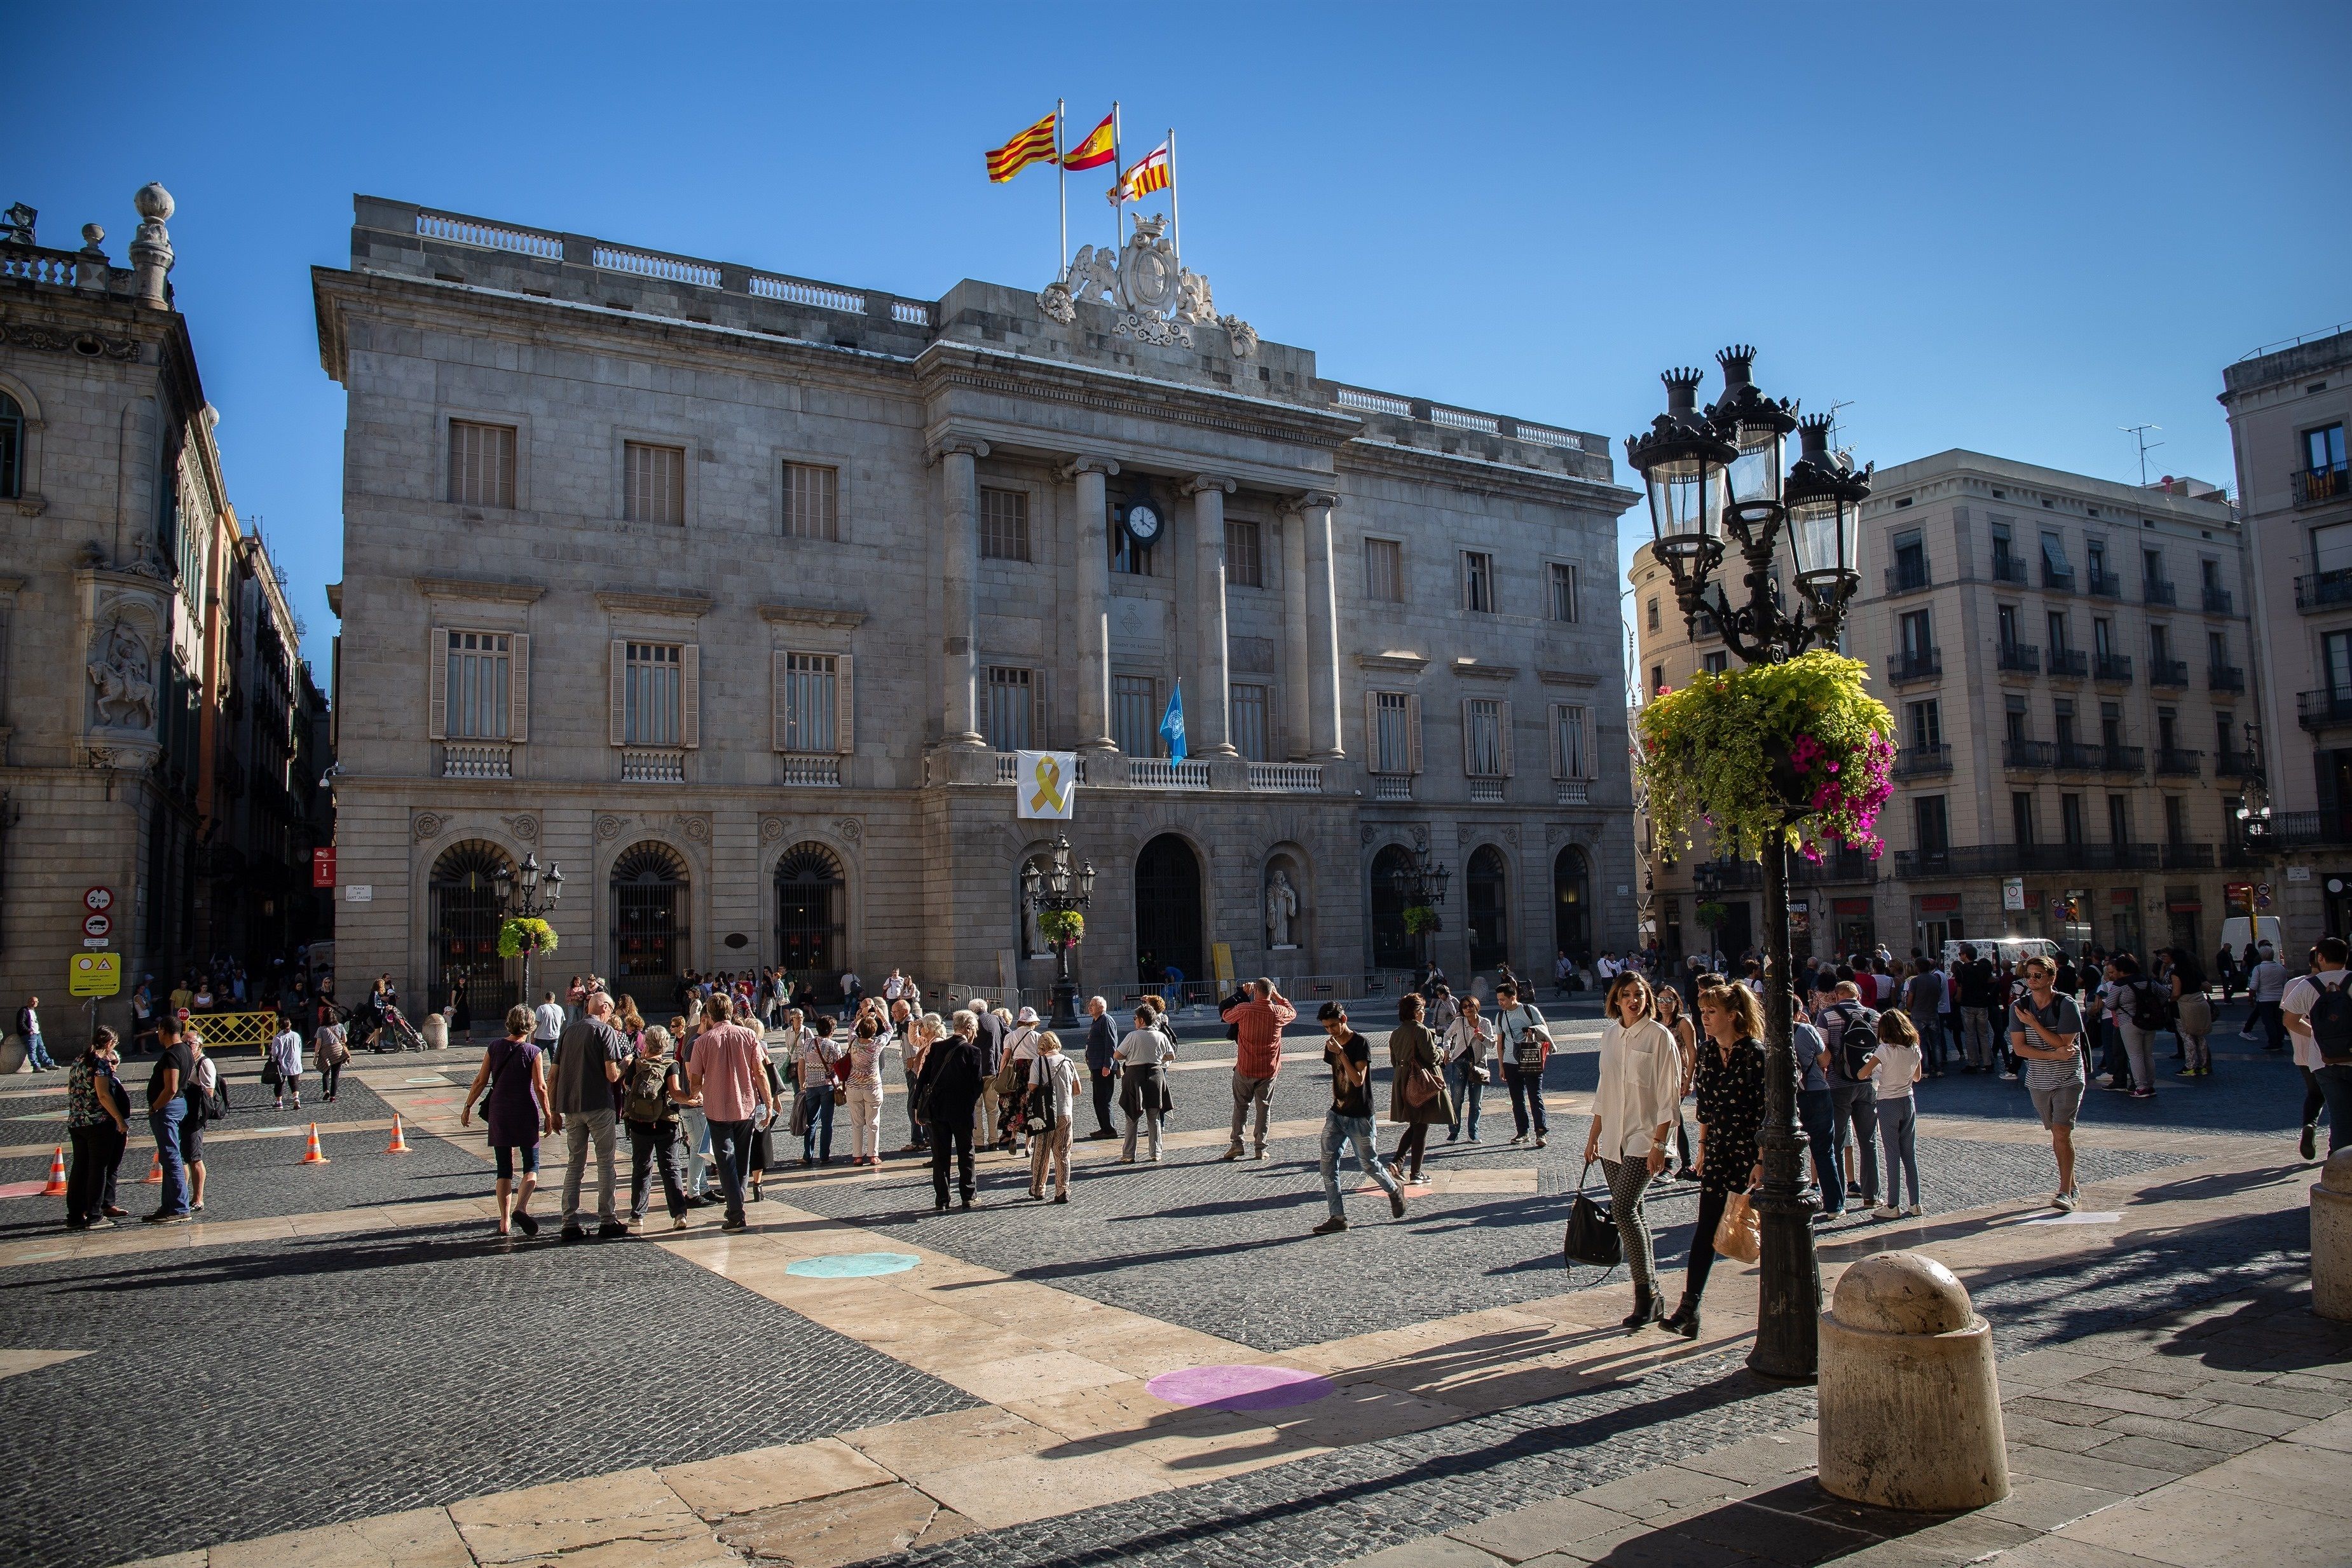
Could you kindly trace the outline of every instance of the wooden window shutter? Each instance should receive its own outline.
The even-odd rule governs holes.
[[[835,688],[835,750],[845,756],[855,751],[855,695],[854,655],[845,653],[835,657],[836,684]]]
[[[1031,681],[1032,697],[1032,746],[1038,749],[1051,749],[1052,706],[1050,694],[1050,671],[1039,669],[1032,672]]]
[[[1268,712],[1267,721],[1270,732],[1269,757],[1277,761],[1292,760],[1286,722],[1286,699],[1282,687],[1269,685],[1267,692]]]
[[[428,737],[435,740],[445,739],[446,731],[448,632],[437,627],[431,630],[428,642]]]
[[[680,648],[681,674],[680,679],[680,736],[682,747],[691,749],[699,746],[699,644],[687,644]]]
[[[1500,773],[1504,778],[1514,776],[1513,707],[1510,701],[1504,700],[1497,705]]]
[[[1567,711],[1565,705],[1554,704],[1549,706],[1549,738],[1552,762],[1552,778],[1559,779],[1568,777],[1559,740],[1564,715]]]
[[[1477,771],[1475,744],[1475,706],[1476,699],[1465,698],[1460,700],[1460,712],[1463,770],[1465,777],[1475,775]]]
[[[1406,702],[1409,760],[1409,772],[1418,776],[1423,769],[1421,700],[1419,694],[1408,694]]]
[[[1382,771],[1382,758],[1379,739],[1379,712],[1377,693],[1368,690],[1364,694],[1364,717],[1363,752],[1370,770],[1376,773]]]
[[[625,743],[625,717],[627,643],[615,638],[610,644],[610,699],[609,727],[610,744],[616,747]]]
[[[527,633],[517,633],[511,640],[509,708],[510,723],[509,738],[516,743],[528,740],[530,636]]]
[[[772,749],[780,752],[787,749],[788,699],[791,681],[788,653],[782,650],[772,651]]]

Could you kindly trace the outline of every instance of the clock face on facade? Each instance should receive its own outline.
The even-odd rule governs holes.
[[[1156,541],[1163,528],[1162,519],[1153,507],[1147,503],[1135,503],[1129,507],[1124,517],[1124,528],[1131,538],[1139,545],[1148,546]]]

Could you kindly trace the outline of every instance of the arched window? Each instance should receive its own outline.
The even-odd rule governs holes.
[[[1408,899],[1407,885],[1414,865],[1412,855],[1404,847],[1392,844],[1382,849],[1374,858],[1370,870],[1369,896],[1372,939],[1372,962],[1375,968],[1412,969],[1418,959],[1414,940],[1406,929],[1403,914]]]
[[[1507,908],[1507,864],[1501,852],[1492,845],[1484,845],[1473,852],[1467,863],[1465,881],[1465,918],[1470,967],[1474,972],[1496,967],[1509,957]]]
[[[520,999],[520,962],[499,958],[496,942],[504,914],[494,878],[501,869],[511,871],[512,861],[499,846],[478,839],[452,845],[436,859],[428,876],[427,1008],[446,1006],[451,984],[461,976],[467,980],[468,1010],[477,1019],[502,1019],[505,1009]]]
[[[1568,954],[1581,966],[1591,961],[1590,864],[1583,850],[1571,844],[1562,849],[1554,861],[1553,876],[1555,925],[1554,940],[1556,948]]]
[[[616,988],[636,997],[641,1005],[667,1006],[688,961],[688,869],[681,857],[667,845],[648,841],[631,846],[615,862],[609,879],[611,911],[611,978]]]
[[[14,398],[0,392],[0,498],[15,499],[21,497],[24,476],[26,426],[22,408]]]
[[[1158,988],[1166,968],[1173,965],[1192,983],[1206,980],[1202,947],[1202,878],[1199,860],[1189,843],[1174,834],[1163,834],[1146,843],[1136,862],[1135,905],[1139,978],[1148,988]],[[1173,1006],[1180,999],[1171,994],[1168,998]]]
[[[796,987],[805,980],[824,996],[834,996],[845,958],[845,881],[840,862],[828,849],[815,842],[803,842],[791,847],[778,861],[774,874],[779,960]]]

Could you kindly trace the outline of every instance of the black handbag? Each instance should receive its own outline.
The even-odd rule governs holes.
[[[1581,1190],[1591,1166],[1589,1160],[1580,1176],[1580,1188],[1573,1200],[1564,1239],[1564,1263],[1570,1266],[1579,1264],[1612,1270],[1622,1260],[1622,1241],[1610,1207],[1594,1202]]]

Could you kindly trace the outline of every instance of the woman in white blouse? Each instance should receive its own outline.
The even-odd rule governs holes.
[[[1605,1004],[1607,1018],[1599,1051],[1599,1076],[1585,1154],[1587,1165],[1598,1157],[1610,1186],[1612,1212],[1634,1288],[1634,1307],[1622,1325],[1633,1330],[1659,1320],[1664,1313],[1654,1285],[1654,1242],[1642,1204],[1646,1186],[1663,1169],[1682,1088],[1682,1056],[1675,1035],[1657,1020],[1650,985],[1638,971],[1624,970],[1609,985]]]
[[[1448,1144],[1456,1141],[1465,1125],[1470,1143],[1478,1144],[1482,1092],[1489,1072],[1485,1063],[1492,1058],[1496,1038],[1495,1025],[1480,1016],[1479,1004],[1474,994],[1460,998],[1457,1015],[1442,1031],[1442,1058],[1453,1071],[1457,1088],[1455,1102],[1458,1121],[1449,1132]]]

